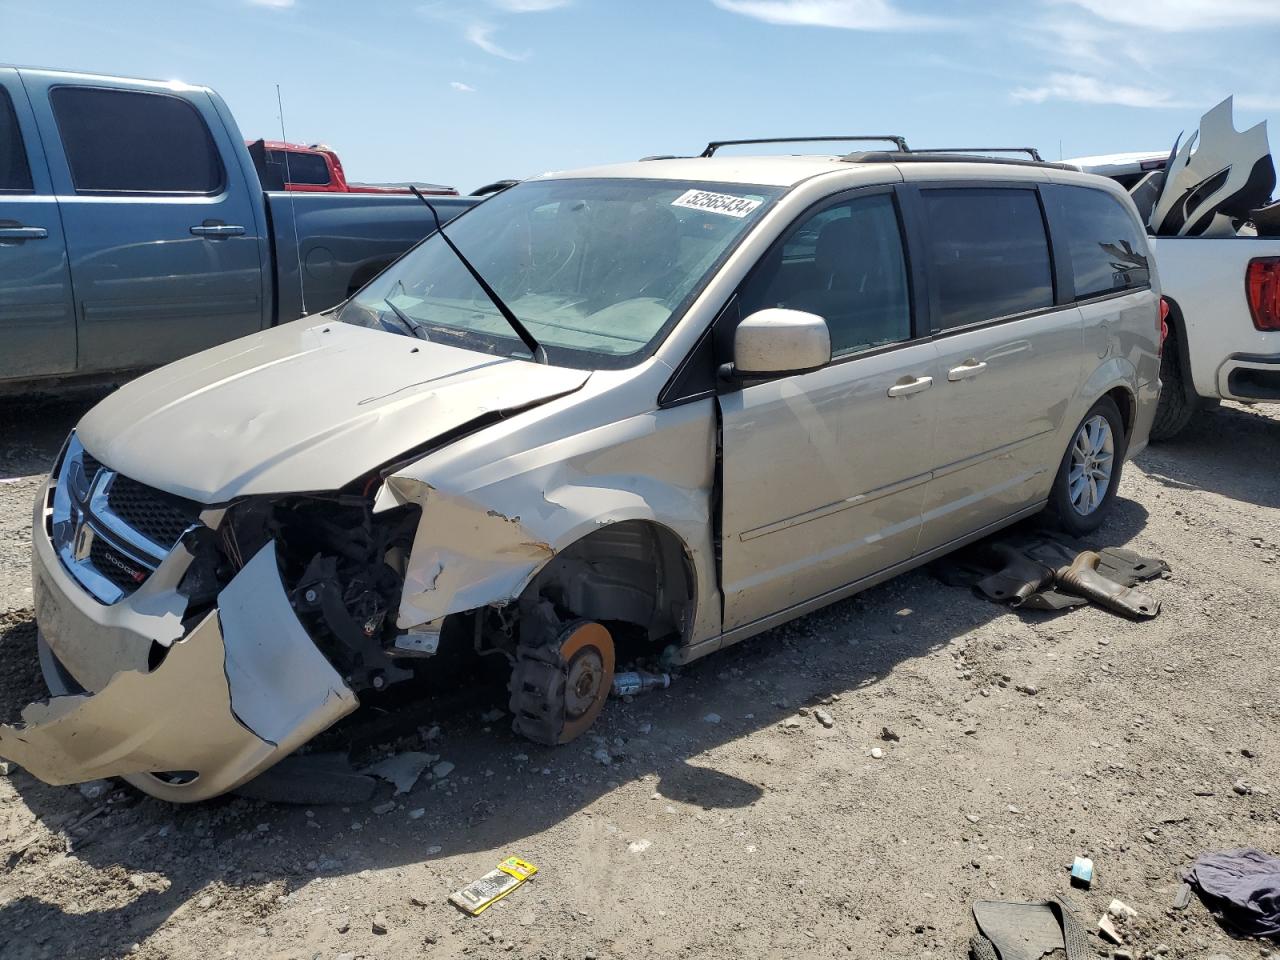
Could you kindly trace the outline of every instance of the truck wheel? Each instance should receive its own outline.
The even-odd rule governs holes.
[[[515,732],[539,744],[552,745],[567,743],[585,732],[599,715],[609,694],[614,674],[615,657],[612,637],[604,626],[594,621],[580,620],[565,625],[553,642],[540,645],[519,645],[510,683],[510,708],[515,717],[512,725]]]
[[[1061,462],[1049,499],[1049,509],[1060,528],[1077,537],[1091,533],[1101,525],[1114,500],[1121,476],[1127,441],[1120,412],[1113,400],[1104,396],[1093,405],[1072,435],[1072,440]]]
[[[1194,398],[1188,398],[1184,373],[1178,358],[1177,348],[1172,331],[1164,344],[1160,367],[1161,391],[1149,436],[1151,441],[1156,442],[1173,438],[1186,427],[1199,407]]]

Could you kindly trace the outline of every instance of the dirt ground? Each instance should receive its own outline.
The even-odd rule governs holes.
[[[973,926],[969,906],[976,899],[1039,900],[1065,892],[1090,930],[1113,896],[1138,911],[1125,936],[1134,956],[1259,958],[1280,945],[1232,939],[1197,900],[1181,912],[1170,909],[1182,870],[1201,852],[1252,845],[1280,855],[1280,470],[1280,407],[1222,405],[1175,442],[1151,449],[1128,467],[1113,516],[1092,541],[1166,558],[1174,573],[1149,587],[1165,607],[1156,620],[1136,625],[1091,607],[1057,615],[1013,613],[918,571],[696,664],[668,690],[609,705],[593,737],[553,750],[516,740],[506,719],[481,718],[506,699],[499,684],[469,692],[449,708],[421,707],[422,729],[441,728],[423,748],[456,765],[444,778],[425,777],[385,813],[392,787],[350,807],[273,805],[237,798],[175,808],[114,783],[101,792],[45,786],[20,770],[0,779],[0,957],[147,958],[649,957],[963,957]],[[40,694],[28,572],[32,497],[66,433],[90,402],[0,405],[0,712],[9,719]],[[536,863],[538,876],[477,919],[463,917],[445,898],[511,854]],[[1077,854],[1093,857],[1098,875],[1091,891],[1070,889],[1067,868]],[[819,704],[833,717],[830,729],[812,715]]]

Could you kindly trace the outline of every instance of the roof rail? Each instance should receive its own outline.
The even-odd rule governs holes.
[[[860,163],[948,163],[970,163],[1008,165],[1038,167],[1068,170],[1073,169],[1069,164],[1005,157],[996,157],[957,153],[934,153],[927,151],[892,152],[886,151],[864,151],[849,154],[841,158],[845,162]]]
[[[977,147],[975,148],[933,148],[915,149],[910,152],[921,153],[970,154],[975,153],[979,154],[990,153],[1026,153],[1030,159],[1037,162],[1044,162],[1042,157],[1035,147]]]
[[[876,141],[893,143],[899,152],[910,152],[904,137],[896,135],[873,136],[869,135],[855,135],[851,136],[825,136],[747,139],[711,141],[699,156],[703,158],[712,157],[719,148],[726,146],[791,143]]]

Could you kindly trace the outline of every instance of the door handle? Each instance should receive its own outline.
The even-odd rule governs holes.
[[[905,376],[887,390],[888,397],[898,397],[918,393],[928,389],[932,386],[933,380],[932,376],[913,377]]]
[[[205,223],[200,225],[190,226],[191,235],[213,238],[221,238],[244,235],[245,231],[244,226],[210,223]]]
[[[18,225],[14,226],[0,226],[0,240],[9,240],[22,241],[32,239],[44,239],[48,237],[48,232],[46,228]]]
[[[948,372],[948,380],[954,382],[974,377],[986,371],[988,364],[985,362],[980,362],[974,359],[971,359],[958,366],[950,369]]]

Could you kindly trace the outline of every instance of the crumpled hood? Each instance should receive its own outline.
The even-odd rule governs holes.
[[[93,408],[76,428],[84,448],[109,467],[141,483],[204,503],[217,504],[242,495],[334,490],[381,463],[487,413],[526,407],[577,390],[588,380],[589,372],[496,357],[333,321],[313,318],[297,321],[210,349],[162,368],[125,385]]]

